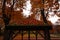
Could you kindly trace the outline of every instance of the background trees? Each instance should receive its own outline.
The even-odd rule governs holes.
[[[29,18],[25,18],[23,17],[22,12],[24,11],[22,9],[23,9],[23,7],[24,6],[23,3],[25,3],[25,1],[24,0],[0,0],[0,19],[1,21],[0,22],[3,22],[2,24],[5,26],[5,25],[9,25],[9,24],[17,24],[18,25],[19,24],[20,25],[20,24],[28,24],[29,23],[29,24],[41,24],[42,23],[43,24],[43,19],[45,19],[46,15],[44,14],[44,11],[48,11],[47,13],[50,12],[48,11],[53,5],[51,5],[53,3],[52,0],[44,0],[43,2],[42,0],[38,0],[38,1],[37,0],[33,0],[33,1],[31,0],[32,8],[31,11],[33,13]],[[38,13],[39,9],[41,10],[41,13],[39,15],[42,14],[42,16],[40,16],[42,21],[38,21],[38,20],[36,20],[35,15],[37,15],[37,13]],[[45,9],[44,10],[42,8],[47,8],[46,10]],[[47,19],[50,18],[47,16]],[[46,6],[45,4],[47,4]],[[50,15],[50,14],[47,14]],[[53,0],[53,1],[55,1]],[[3,5],[1,6],[1,5]],[[36,5],[38,5],[36,6]],[[38,8],[38,10],[37,9]],[[33,22],[35,22],[33,23]],[[4,25],[4,24],[6,24]],[[44,4],[43,4],[44,3]],[[54,3],[55,4],[55,3]],[[57,4],[57,3],[56,3]],[[41,9],[42,9],[42,10]],[[18,11],[19,10],[19,11]],[[49,20],[48,21],[49,21]],[[50,23],[50,22],[49,22]],[[4,28],[4,27],[3,28]]]

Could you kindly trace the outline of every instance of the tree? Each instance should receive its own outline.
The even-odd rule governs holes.
[[[12,31],[8,31],[8,30],[6,30],[6,26],[9,25],[9,22],[11,20],[11,14],[8,15],[6,15],[6,13],[5,13],[5,7],[7,6],[5,4],[7,0],[3,0],[3,6],[2,6],[2,15],[3,17],[2,18],[5,24],[5,29],[4,29],[4,39],[3,40],[10,40],[10,36],[12,36],[12,34],[11,33]],[[14,0],[13,0],[13,4],[11,5],[11,13],[13,9],[13,5],[14,5]],[[11,35],[10,34],[11,34]]]

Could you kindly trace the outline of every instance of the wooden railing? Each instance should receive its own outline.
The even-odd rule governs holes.
[[[53,29],[51,28],[53,27],[49,25],[39,26],[33,26],[28,25],[24,26],[7,26],[5,27],[4,36],[4,40],[13,40],[13,39],[16,35],[13,37],[13,35],[14,33],[12,32],[16,30],[21,31],[22,35],[21,33],[22,39],[20,40],[23,40],[23,37],[24,33],[22,32],[27,31],[28,33],[28,40],[30,40],[30,31],[36,31],[36,33],[34,34],[36,38],[36,40],[38,40],[37,37],[38,39],[37,35],[38,35],[40,30],[41,30],[45,33],[43,33],[44,37],[44,40],[52,40],[50,38],[50,34],[49,30]],[[18,31],[17,35],[19,33]]]

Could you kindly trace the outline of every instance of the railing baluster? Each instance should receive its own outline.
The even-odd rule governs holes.
[[[51,40],[50,37],[50,35],[49,30],[44,30],[44,39],[47,40]]]
[[[37,36],[38,35],[38,31],[36,29],[36,40],[38,39]]]
[[[30,40],[30,29],[28,32],[28,40]]]
[[[21,34],[22,38],[21,40],[23,40],[23,29],[22,31],[22,36]]]

